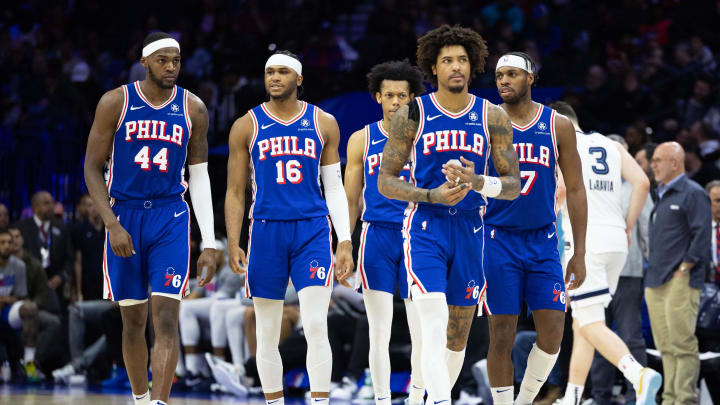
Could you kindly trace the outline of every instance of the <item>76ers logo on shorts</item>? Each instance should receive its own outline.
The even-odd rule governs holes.
[[[480,292],[480,288],[476,284],[474,280],[470,280],[466,288],[466,294],[465,299],[470,299],[477,300],[479,296]]]
[[[182,280],[182,276],[179,274],[175,274],[175,269],[172,267],[168,267],[166,270],[166,274],[165,276],[166,280],[164,285],[169,287],[171,283],[173,288],[178,288],[181,286]]]
[[[313,279],[317,277],[319,279],[324,280],[326,276],[326,271],[325,267],[320,267],[318,261],[313,259],[310,263],[309,272],[310,270],[310,279]]]
[[[566,303],[566,298],[565,293],[566,292],[562,291],[562,287],[559,283],[555,283],[553,289],[553,302],[558,302],[558,299],[559,300],[561,304],[565,305]]]

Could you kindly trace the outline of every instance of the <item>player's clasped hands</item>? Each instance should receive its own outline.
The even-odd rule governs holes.
[[[338,282],[345,287],[352,288],[352,287],[347,280],[353,273],[354,269],[354,263],[352,255],[352,245],[350,241],[344,241],[339,243],[336,250],[336,256],[337,260],[336,263],[335,276]]]
[[[130,256],[136,253],[134,249],[132,239],[128,232],[124,229],[120,223],[117,222],[107,227],[109,240],[113,253],[117,256],[125,258]]]
[[[229,264],[232,271],[237,274],[242,274],[246,272],[248,264],[245,252],[238,246],[233,246],[228,246]]]

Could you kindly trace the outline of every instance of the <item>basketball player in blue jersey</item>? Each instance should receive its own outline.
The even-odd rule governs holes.
[[[382,109],[383,118],[353,133],[348,142],[345,176],[345,188],[349,204],[351,229],[354,229],[358,216],[361,211],[362,233],[358,256],[358,272],[355,283],[361,285],[369,326],[370,343],[369,362],[376,404],[389,405],[391,400],[389,347],[392,316],[393,295],[397,287],[405,302],[412,345],[411,364],[412,368],[409,404],[416,405],[423,403],[425,391],[420,362],[420,326],[415,307],[409,297],[407,277],[403,261],[402,223],[406,202],[387,199],[378,192],[377,183],[383,148],[388,136],[391,118],[395,112],[425,90],[422,72],[407,61],[387,62],[374,66],[367,76],[370,92]],[[409,180],[409,164],[400,173],[405,182]]]
[[[520,184],[517,157],[512,146],[512,129],[510,121],[502,109],[468,93],[469,80],[483,71],[488,51],[484,39],[472,29],[445,25],[427,33],[418,40],[417,58],[419,66],[438,91],[415,99],[399,109],[392,118],[390,135],[384,149],[378,184],[380,192],[389,198],[411,202],[406,210],[403,228],[405,263],[411,285],[412,298],[420,318],[422,339],[422,368],[430,399],[435,405],[449,403],[451,388],[458,376],[464,360],[464,353],[475,307],[484,294],[485,282],[482,267],[483,243],[483,225],[481,213],[487,198],[515,199],[519,194]],[[483,176],[490,156],[501,177]],[[410,183],[399,179],[400,173],[407,160],[411,161]],[[445,362],[449,367],[438,367]]]
[[[333,276],[349,287],[346,278],[352,274],[353,264],[347,200],[342,182],[338,150],[340,134],[335,118],[316,107],[298,99],[298,88],[302,83],[302,66],[296,55],[281,50],[270,57],[265,64],[265,86],[271,100],[254,108],[234,123],[230,132],[230,155],[228,165],[228,184],[225,207],[230,266],[237,273],[245,271],[240,264],[247,264],[246,295],[252,297],[257,321],[257,369],[267,404],[283,405],[283,371],[278,347],[285,291],[290,279],[298,293],[302,322],[308,346],[307,365],[313,404],[327,404],[330,386],[332,356],[327,333],[327,315]],[[253,201],[250,211],[250,233],[247,258],[239,245],[240,230],[243,222],[245,188],[248,181],[252,183]],[[328,213],[339,240],[336,252],[337,264],[332,253],[332,231]],[[325,195],[324,200],[320,188],[321,177]]]
[[[148,35],[143,44],[141,63],[146,70],[146,79],[107,92],[99,101],[88,141],[85,164],[85,179],[90,194],[106,226],[104,273],[105,298],[120,302],[123,324],[123,355],[136,404],[165,404],[168,400],[178,355],[178,315],[180,300],[188,293],[190,212],[183,196],[188,187],[184,180],[184,165],[189,164],[189,186],[195,214],[206,247],[198,259],[198,285],[203,286],[211,280],[215,271],[215,242],[210,182],[207,170],[207,143],[208,113],[202,101],[190,92],[175,85],[180,69],[180,45],[166,33],[157,32]],[[148,390],[145,327],[148,314],[148,284],[152,295],[152,313],[155,336],[152,359],[153,388],[151,402]],[[109,155],[109,171],[105,182],[103,176],[104,164]]]
[[[531,88],[537,79],[534,63],[526,53],[510,52],[499,59],[495,69],[496,85],[503,102],[500,106],[506,111],[513,124],[513,144],[518,156],[522,186],[520,196],[512,201],[490,200],[485,214],[486,238],[484,269],[487,281],[487,310],[489,318],[490,340],[488,355],[488,373],[494,404],[512,404],[514,399],[513,370],[511,355],[518,318],[524,300],[532,313],[537,332],[537,340],[528,356],[527,367],[515,404],[531,404],[555,364],[563,335],[566,304],[565,284],[571,282],[573,288],[582,283],[585,277],[584,259],[587,204],[580,159],[577,151],[573,126],[569,120],[551,109],[533,101],[531,97]],[[573,228],[579,231],[573,235],[580,248],[569,262],[567,276],[563,277],[563,270],[557,246],[556,217],[556,173],[558,165],[566,175],[568,207]],[[496,170],[491,166],[490,175]]]

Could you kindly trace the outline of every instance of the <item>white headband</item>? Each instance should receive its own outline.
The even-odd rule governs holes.
[[[146,57],[150,55],[160,49],[165,48],[177,48],[180,52],[180,47],[179,42],[172,38],[164,38],[159,40],[152,42],[144,47],[143,46],[142,53],[142,57]]]
[[[514,67],[525,71],[529,73],[533,73],[529,61],[522,57],[515,55],[503,55],[498,61],[496,67],[496,71],[503,67]]]
[[[270,66],[285,66],[295,71],[298,75],[302,75],[302,65],[299,60],[287,55],[283,54],[274,54],[270,56],[265,65],[265,70]]]

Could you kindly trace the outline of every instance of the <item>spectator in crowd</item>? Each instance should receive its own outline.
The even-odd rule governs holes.
[[[720,178],[720,169],[717,168],[713,162],[702,158],[701,150],[696,141],[692,140],[683,145],[685,152],[685,163],[686,175],[691,179],[700,185],[703,186],[712,180]]]
[[[12,255],[12,236],[6,228],[1,228],[0,233],[0,330],[9,330],[20,331],[25,349],[24,354],[24,371],[29,382],[40,382],[44,377],[34,365],[35,358],[37,331],[37,306],[32,301],[26,300],[27,294],[26,276],[24,263]]]
[[[649,219],[653,206],[652,200],[647,198],[632,232],[626,261],[620,275],[615,293],[609,306],[606,310],[606,322],[609,328],[614,322],[618,334],[628,347],[631,353],[641,365],[647,366],[647,360],[645,343],[642,331],[642,322],[641,315],[642,309],[644,260],[647,256],[648,228]],[[612,391],[616,369],[603,356],[596,352],[591,369],[590,376],[592,384],[592,398],[599,405],[610,405],[612,401]],[[621,186],[623,215],[627,215],[633,186],[625,180]],[[632,385],[626,379],[625,403],[631,403],[635,402],[635,391]],[[627,149],[629,145],[618,135],[607,136],[617,142]]]
[[[47,191],[39,191],[34,194],[32,200],[33,217],[21,221],[18,225],[24,239],[25,246],[32,256],[40,260],[48,278],[48,285],[50,289],[50,304],[53,308],[53,312],[59,312],[65,305],[62,286],[69,277],[73,264],[73,257],[70,237],[64,227],[52,223],[54,199]]]
[[[36,358],[36,363],[45,369],[55,361],[62,360],[64,353],[56,350],[58,342],[64,343],[60,335],[62,328],[60,317],[48,310],[50,300],[47,276],[39,261],[33,257],[23,248],[24,240],[20,231],[15,225],[8,228],[13,239],[11,254],[25,263],[27,291],[27,298],[37,306],[37,316],[38,332],[36,344],[37,349]]]
[[[687,99],[681,99],[676,102],[676,113],[680,121],[681,128],[689,129],[694,123],[703,119],[710,107],[712,100],[712,81],[710,77],[706,76],[700,76],[695,79],[691,94]]]
[[[105,240],[105,228],[101,218],[88,194],[85,194],[81,200],[85,216],[85,219],[75,225],[72,230],[72,244],[75,251],[74,270],[73,278],[74,282],[73,289],[74,301],[94,301],[103,299],[103,260]]]
[[[1,203],[0,204],[0,228],[7,228],[9,225],[9,213],[7,208],[5,204]]]
[[[712,235],[711,250],[712,254],[711,258],[710,281],[716,283],[720,288],[720,180],[713,180],[706,185],[705,189],[709,196],[711,204],[712,228]]]
[[[634,155],[642,145],[647,143],[649,141],[648,136],[648,127],[645,121],[638,119],[626,128],[624,140],[628,145],[630,155]]]
[[[654,151],[651,164],[658,186],[658,200],[652,212],[649,227],[649,252],[648,267],[645,279],[645,295],[650,317],[653,337],[657,348],[661,352],[664,375],[663,403],[695,403],[699,364],[698,353],[698,342],[694,334],[698,310],[700,291],[703,286],[706,266],[709,262],[711,233],[711,212],[709,197],[700,186],[685,175],[684,151],[677,142],[668,142],[659,145]]]
[[[646,174],[650,182],[650,196],[652,199],[652,201],[656,201],[657,197],[657,192],[656,187],[657,185],[655,181],[653,172],[650,164],[652,157],[654,151],[657,145],[654,143],[646,143],[640,147],[638,151],[635,153],[634,157],[636,161]]]

